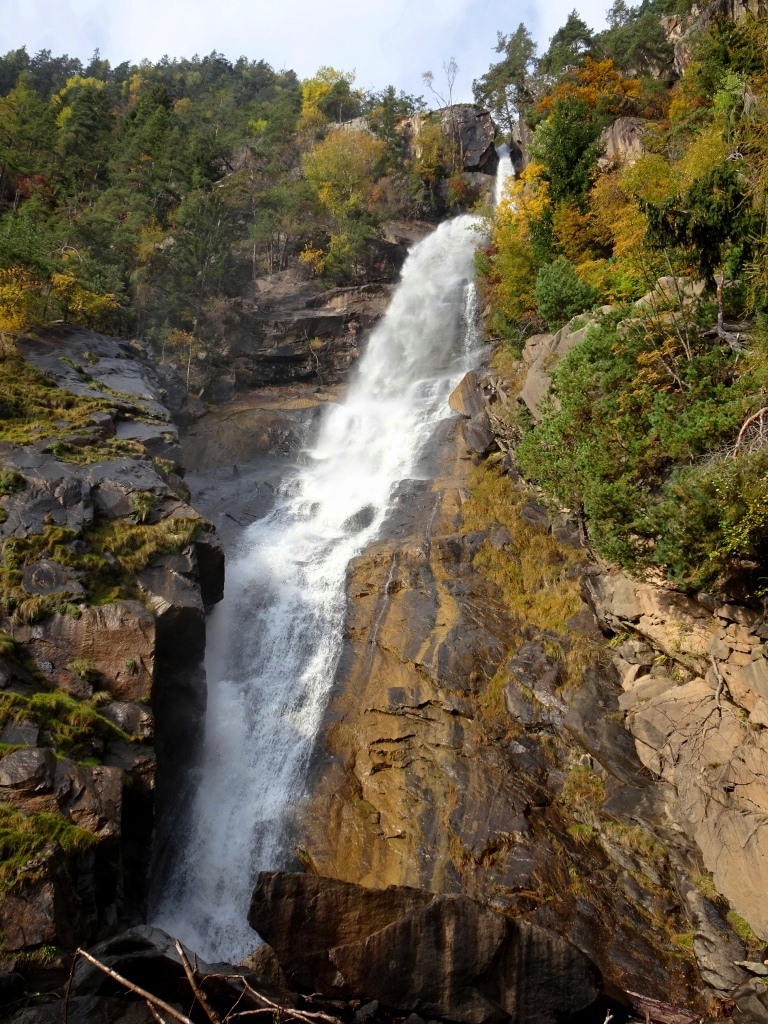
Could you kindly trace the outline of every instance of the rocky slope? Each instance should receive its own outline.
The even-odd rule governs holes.
[[[393,884],[471,895],[508,915],[556,930],[591,955],[609,981],[625,991],[722,1013],[735,1004],[739,1020],[768,1013],[763,975],[764,905],[764,706],[762,617],[759,610],[634,582],[594,562],[575,521],[551,516],[517,474],[512,457],[498,452],[476,469],[472,465],[497,442],[506,450],[504,404],[521,399],[535,414],[548,385],[547,369],[581,338],[578,329],[530,340],[515,382],[468,375],[451,402],[467,418],[454,421],[442,443],[434,483],[407,485],[400,496],[386,535],[350,566],[346,643],[315,766],[311,800],[295,826],[299,858],[310,872],[376,887]]]
[[[51,329],[19,339],[15,352],[6,350],[3,369],[1,512],[2,653],[0,657],[0,800],[3,814],[0,914],[5,971],[23,972],[57,962],[62,950],[112,931],[118,923],[142,918],[156,809],[169,799],[199,735],[205,703],[204,675],[205,611],[223,596],[224,556],[211,524],[189,504],[173,414],[183,421],[186,410],[185,388],[172,374],[160,375],[137,347],[80,330]]]

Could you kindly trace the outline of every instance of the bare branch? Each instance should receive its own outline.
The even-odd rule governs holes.
[[[189,962],[185,950],[179,941],[175,939],[175,947],[181,960],[187,979],[196,998],[209,1018],[212,1024],[221,1024],[221,1019],[211,1006],[199,983],[199,973],[194,970]]]
[[[136,985],[79,947],[75,954],[82,956],[97,968],[131,991],[143,998],[149,1005],[160,1009],[181,1024],[194,1024],[190,1019],[172,1006],[146,990]]]

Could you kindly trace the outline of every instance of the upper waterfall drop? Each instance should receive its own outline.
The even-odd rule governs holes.
[[[506,185],[509,179],[515,176],[509,148],[506,143],[498,148],[499,161],[494,187],[494,199],[493,204],[495,209],[503,198]]]
[[[447,396],[480,354],[472,264],[482,219],[466,215],[444,223],[411,250],[387,313],[372,333],[343,403],[330,409],[304,465],[286,481],[274,511],[248,528],[228,569],[226,596],[211,617],[206,665],[209,692],[204,749],[181,855],[156,902],[154,921],[207,959],[237,962],[258,942],[245,917],[258,871],[283,867],[292,859],[285,848],[287,819],[304,792],[307,765],[332,685],[342,647],[347,563],[375,537],[387,515],[395,485],[416,473],[420,456],[437,423],[449,415]]]

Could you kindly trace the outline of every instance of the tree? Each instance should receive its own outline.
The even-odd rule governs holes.
[[[335,130],[329,133],[326,139],[304,156],[302,163],[305,176],[317,188],[320,199],[332,214],[339,218],[352,215],[366,208],[377,164],[384,155],[385,144],[366,131]]]
[[[504,55],[502,60],[491,66],[486,74],[473,83],[473,93],[476,102],[489,110],[499,125],[510,133],[519,119],[525,116],[533,103],[533,92],[531,74],[535,61],[537,47],[525,25],[521,22],[517,29],[508,36],[498,33],[495,52]]]
[[[592,172],[600,151],[599,137],[605,122],[604,118],[596,117],[593,110],[585,100],[580,98],[565,98],[555,101],[551,116],[537,127],[530,149],[532,156],[546,165],[550,182],[550,197],[555,204],[562,200],[574,200],[581,204],[592,181]]]
[[[548,75],[555,77],[572,68],[578,66],[585,55],[591,50],[594,40],[594,35],[575,9],[569,15],[565,25],[558,29],[551,39],[549,47],[539,62],[539,70]]]

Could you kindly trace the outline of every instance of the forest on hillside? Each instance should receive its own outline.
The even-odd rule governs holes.
[[[645,0],[636,8],[615,0],[604,31],[594,34],[574,10],[540,55],[525,25],[498,35],[495,60],[474,85],[476,102],[494,115],[500,143],[515,140],[526,163],[494,218],[476,257],[488,335],[498,348],[497,365],[513,366],[528,337],[587,314],[592,329],[556,371],[550,405],[537,425],[520,413],[513,425],[520,467],[554,504],[579,511],[596,551],[631,570],[659,572],[688,590],[728,583],[760,593],[768,554],[768,456],[765,399],[767,347],[768,25],[751,15],[739,22],[712,8],[676,9],[664,0]],[[377,94],[357,89],[352,75],[324,66],[308,80],[243,57],[233,63],[220,54],[112,67],[96,53],[90,63],[21,49],[0,57],[0,329],[7,338],[37,324],[65,321],[144,340],[170,360],[176,352],[223,353],[234,300],[261,276],[295,266],[330,287],[378,279],[377,241],[390,220],[439,220],[475,201],[456,159],[456,140],[426,115],[414,148],[402,126],[427,104],[390,86]],[[611,127],[622,123],[633,137],[633,156],[607,152]],[[673,284],[664,301],[637,305],[661,277]],[[684,51],[674,51],[674,29],[690,36]]]

